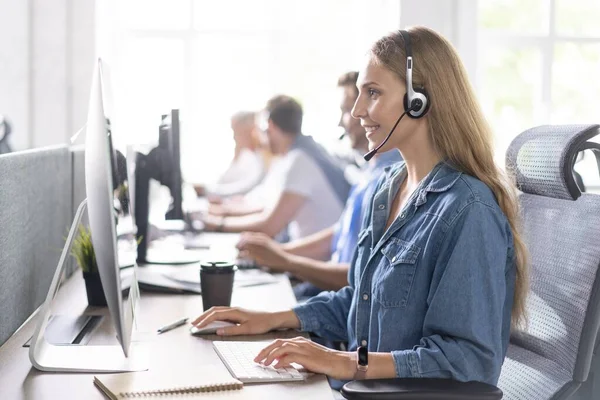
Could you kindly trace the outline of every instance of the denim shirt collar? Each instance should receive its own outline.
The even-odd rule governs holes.
[[[445,161],[440,161],[424,179],[405,207],[399,218],[392,223],[388,230],[384,231],[385,227],[393,201],[399,190],[400,184],[406,177],[407,173],[405,163],[390,167],[385,168],[386,178],[383,184],[373,198],[373,205],[370,224],[373,230],[372,243],[372,248],[377,248],[381,245],[410,219],[418,207],[426,203],[427,199],[427,194],[431,192],[443,192],[449,190],[456,182],[460,177],[462,173],[458,171]]]
[[[426,176],[416,200],[415,205],[417,207],[426,203],[426,199],[427,193],[432,192],[438,193],[449,190],[456,182],[460,177],[462,173],[458,171],[446,161],[440,161],[427,176]],[[406,178],[406,167],[404,161],[398,165],[394,166],[389,166],[384,169],[387,176],[385,182],[375,196],[376,198],[382,191],[389,191],[391,186],[393,193],[389,193],[391,200],[396,196],[399,188],[399,183]]]

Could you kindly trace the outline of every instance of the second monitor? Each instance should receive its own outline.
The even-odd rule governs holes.
[[[149,205],[150,183],[151,179],[158,181],[162,185],[168,187],[171,195],[171,203],[164,219],[171,220],[181,220],[183,225],[184,215],[182,204],[182,186],[180,136],[180,129],[179,110],[173,109],[170,114],[162,115],[159,130],[159,145],[146,154],[135,152],[135,161],[134,182],[135,188],[134,209],[133,213],[137,229],[136,238],[138,242],[137,251],[137,262],[141,264],[146,263],[164,263],[173,264],[188,263],[198,261],[197,256],[184,251],[180,254],[172,254],[167,257],[160,256],[158,261],[148,257],[149,234]]]

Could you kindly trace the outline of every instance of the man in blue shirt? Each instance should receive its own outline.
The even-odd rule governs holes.
[[[363,208],[363,199],[371,197],[377,180],[385,167],[401,160],[398,152],[392,151],[378,155],[362,167],[362,176],[352,188],[338,223],[330,227],[305,238],[281,245],[262,233],[244,233],[238,246],[242,256],[253,259],[260,265],[282,272],[288,272],[305,281],[293,288],[298,299],[314,296],[323,290],[337,290],[347,285],[347,276],[353,253],[357,243]],[[368,143],[365,132],[358,119],[352,118],[350,113],[358,95],[356,84],[358,72],[349,72],[339,78],[338,85],[342,93],[340,125],[345,131],[345,136],[350,142],[352,149],[361,155],[368,151]]]

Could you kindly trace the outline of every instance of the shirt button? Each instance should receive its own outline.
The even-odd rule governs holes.
[[[392,259],[392,262],[396,262],[397,258],[395,255]]]
[[[401,219],[405,218],[405,213],[402,213],[400,216]]]
[[[384,210],[385,209],[385,205],[381,204],[381,206],[380,204],[378,208],[381,210]]]
[[[362,295],[363,300],[367,301],[369,299],[369,295],[365,293],[364,292],[363,297]]]
[[[361,346],[366,347],[367,345],[367,340],[362,339],[364,340],[361,341]]]

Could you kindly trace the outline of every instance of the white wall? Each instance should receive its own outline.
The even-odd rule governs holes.
[[[11,120],[14,130],[20,133],[18,137],[14,135],[11,142],[14,146],[21,148],[27,147],[28,142],[27,135],[29,131],[29,100],[30,96],[29,89],[29,42],[30,38],[29,31],[29,7],[27,1],[0,0],[0,15],[2,15],[2,23],[0,23],[0,113],[7,115]]]
[[[32,0],[26,1],[0,0],[0,13],[3,21],[0,25],[0,113],[5,114],[12,121],[14,134],[11,138],[11,144],[17,149],[22,149],[64,143],[85,123],[91,76],[95,52],[95,2],[91,0]]]
[[[476,68],[477,28],[477,2],[473,0],[401,0],[401,9],[400,26],[404,28],[414,25],[423,25],[435,30],[447,38],[457,49],[466,68],[473,85],[476,86]]]
[[[15,135],[11,138],[13,146],[18,149],[64,143],[85,124],[91,74],[97,45],[102,47],[102,34],[96,34],[96,2],[92,0],[32,0],[26,1],[0,0],[0,13],[2,20],[0,27],[0,113],[5,114],[12,120]],[[469,0],[401,0],[400,26],[425,25],[442,33],[457,47],[473,82],[475,82],[476,57],[476,2]],[[102,2],[98,2],[98,12],[102,12]]]

